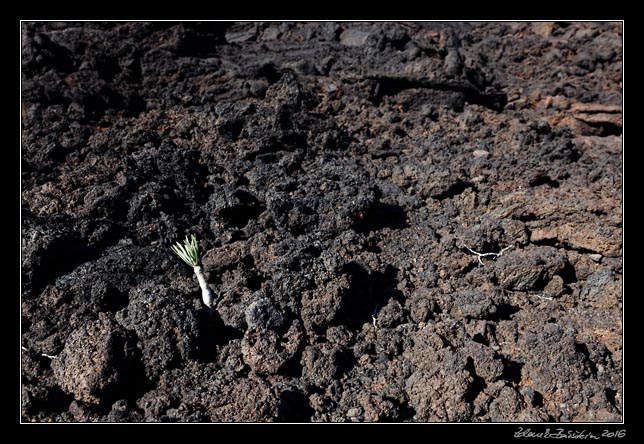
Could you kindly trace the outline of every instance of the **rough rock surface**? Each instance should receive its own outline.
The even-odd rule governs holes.
[[[105,316],[101,316],[99,320],[91,323],[71,333],[66,342],[64,349],[53,361],[52,368],[56,381],[65,392],[72,394],[76,400],[88,403],[99,403],[106,400],[110,400],[131,390],[136,380],[136,364],[141,361],[137,356],[138,351],[132,339],[132,335]]]
[[[22,24],[22,413],[24,421],[523,421],[620,421],[622,417],[622,31],[620,23],[366,23],[26,22]],[[216,295],[214,312],[204,309],[193,273],[168,248],[189,233],[197,234],[208,280]],[[505,253],[478,259],[463,246],[481,253]]]

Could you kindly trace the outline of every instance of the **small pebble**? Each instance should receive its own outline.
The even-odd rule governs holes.
[[[589,256],[591,260],[592,260],[597,263],[601,262],[601,261],[603,257],[601,254],[590,254]]]
[[[475,150],[473,153],[474,156],[477,157],[487,157],[489,154],[489,152],[485,150]]]

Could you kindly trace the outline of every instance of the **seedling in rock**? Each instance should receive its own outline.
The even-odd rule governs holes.
[[[202,299],[204,303],[209,309],[213,309],[213,304],[214,296],[208,285],[202,266],[200,264],[200,260],[196,236],[193,234],[190,239],[190,241],[186,235],[183,245],[178,242],[170,248],[185,262],[192,267],[200,285],[202,292]]]

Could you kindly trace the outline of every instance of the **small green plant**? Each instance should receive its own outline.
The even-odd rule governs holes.
[[[192,267],[200,285],[202,292],[202,299],[204,303],[209,309],[213,309],[213,302],[214,298],[213,293],[209,287],[202,266],[201,268],[197,241],[196,236],[193,234],[189,240],[187,236],[182,244],[178,242],[170,248],[185,262],[185,263]]]

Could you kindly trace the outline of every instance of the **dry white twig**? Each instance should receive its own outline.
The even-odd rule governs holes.
[[[376,324],[377,320],[376,316],[377,306],[376,306],[372,314],[372,322],[375,330],[377,330],[377,326]]]
[[[536,296],[540,299],[551,301],[554,299],[550,297],[548,297],[542,296],[538,294]]]
[[[46,357],[50,359],[57,359],[57,356],[51,355],[49,355],[45,353],[40,353],[40,355]],[[29,352],[30,352],[26,347],[22,346],[21,345],[22,350]]]
[[[473,250],[464,244],[461,246],[466,249],[473,254],[477,256],[478,261],[481,266],[485,266],[482,260],[483,257],[493,256],[495,258],[501,257],[505,251],[509,250],[509,249],[513,248],[513,245],[509,245],[509,246],[504,248],[498,253],[481,253]]]

